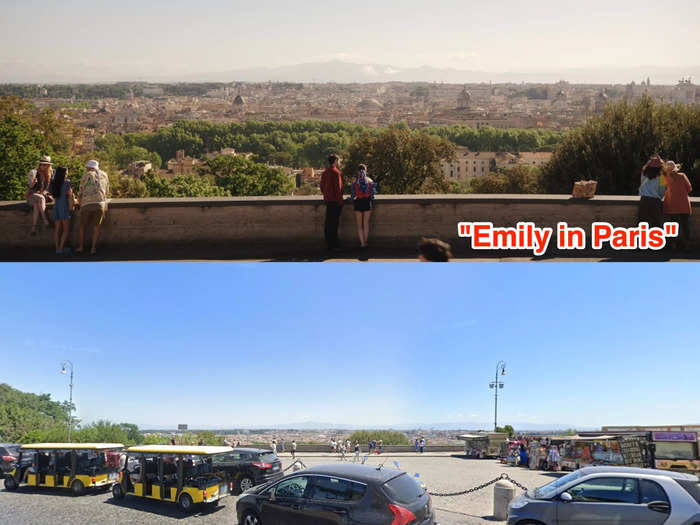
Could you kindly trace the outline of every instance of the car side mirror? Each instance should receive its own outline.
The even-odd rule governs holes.
[[[568,503],[573,501],[573,498],[571,494],[567,492],[564,492],[560,494],[559,497],[562,502]]]

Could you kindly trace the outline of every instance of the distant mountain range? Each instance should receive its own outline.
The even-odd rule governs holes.
[[[302,430],[310,431],[315,430],[344,430],[349,431],[367,429],[386,429],[402,431],[417,430],[441,430],[445,431],[456,430],[489,430],[493,428],[493,423],[464,422],[425,424],[417,423],[390,425],[344,425],[335,423],[317,422],[301,422],[284,424],[235,427],[222,426],[216,427],[199,427],[191,426],[189,430],[214,430],[218,431],[227,430]],[[566,424],[544,424],[523,422],[521,423],[510,423],[516,431],[562,431],[570,429],[585,430],[599,430],[599,427],[595,427]],[[175,431],[172,427],[153,426],[149,427],[144,426],[142,431]]]
[[[551,83],[564,80],[574,83],[607,84],[638,82],[650,76],[653,84],[676,84],[681,77],[700,78],[700,65],[684,67],[651,66],[645,67],[623,67],[573,68],[558,70],[521,72],[515,71],[496,72],[438,68],[425,65],[419,67],[405,68],[382,64],[363,64],[336,60],[266,68],[235,69],[227,71],[162,75],[157,72],[125,74],[114,70],[106,63],[103,68],[65,67],[60,71],[47,67],[16,62],[0,62],[0,83],[97,83],[123,81],[173,82],[263,82],[332,83],[439,82],[459,84],[489,82],[498,83]]]
[[[606,84],[638,82],[650,76],[654,84],[676,84],[680,78],[690,76],[700,79],[700,66],[684,67],[642,67],[620,68],[603,67],[592,69],[567,69],[559,71],[505,72],[495,72],[464,70],[426,66],[410,68],[403,68],[379,64],[361,64],[339,61],[330,61],[321,63],[309,63],[271,68],[258,68],[234,70],[226,72],[189,75],[184,79],[190,81],[204,81],[227,82],[237,81],[250,82],[307,82],[328,83],[441,82],[454,84],[491,82],[496,83],[552,83],[564,80],[574,83],[597,83]]]

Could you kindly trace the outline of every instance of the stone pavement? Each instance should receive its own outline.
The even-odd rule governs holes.
[[[129,497],[116,502],[109,492],[95,492],[79,498],[71,497],[69,492],[60,490],[24,488],[17,492],[0,491],[0,525],[35,524],[70,525],[115,524],[161,525],[167,523],[196,523],[202,525],[226,523],[236,524],[235,497],[226,498],[216,509],[206,509],[187,517],[181,514],[174,504]],[[418,473],[431,492],[456,492],[476,486],[496,478],[505,473],[527,487],[541,486],[554,479],[551,474],[505,466],[494,460],[468,460],[448,455],[438,455],[424,456],[405,454],[369,458],[368,464],[376,465],[388,459],[385,468],[394,468],[393,461],[398,461],[400,469],[412,475]],[[432,497],[440,525],[471,525],[493,523],[493,486],[469,495],[453,497]],[[298,454],[308,467],[339,461],[328,455],[314,455]],[[284,454],[283,465],[287,468],[291,463],[290,458]]]

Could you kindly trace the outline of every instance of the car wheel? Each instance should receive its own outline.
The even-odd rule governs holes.
[[[194,504],[192,498],[186,493],[181,495],[178,504],[179,509],[184,512],[191,512]]]
[[[241,525],[262,525],[261,521],[257,514],[251,511],[247,511],[244,515],[242,520]]]
[[[237,489],[238,495],[254,487],[254,483],[252,479],[248,476],[244,476],[239,478],[237,482]]]
[[[13,491],[17,489],[18,488],[18,484],[14,478],[10,476],[5,478],[4,485],[5,489],[9,491]]]
[[[71,489],[73,496],[80,496],[84,494],[85,490],[84,484],[79,480],[75,480],[72,485]]]
[[[121,485],[119,484],[115,484],[112,488],[112,494],[114,498],[114,499],[119,500],[123,499],[125,496],[124,492]]]

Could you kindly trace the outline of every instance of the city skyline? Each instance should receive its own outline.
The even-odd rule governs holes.
[[[465,274],[462,265],[382,265],[376,266],[163,264],[43,266],[48,281],[30,279],[27,266],[7,264],[0,279],[6,305],[13,304],[0,321],[4,335],[0,355],[13,365],[1,380],[22,391],[51,394],[57,400],[68,399],[68,384],[59,364],[69,358],[76,366],[74,397],[78,417],[87,423],[101,418],[151,427],[172,427],[182,422],[198,427],[238,428],[315,421],[370,427],[423,423],[489,421],[493,418],[493,392],[488,387],[499,359],[508,363],[505,389],[499,395],[499,423],[562,424],[576,426],[693,424],[700,416],[689,401],[696,395],[696,371],[700,360],[688,343],[700,335],[686,301],[700,285],[691,267],[679,266],[664,277],[663,304],[658,308],[640,282],[647,282],[651,266],[586,266],[552,265],[474,266]]]
[[[0,63],[4,72],[3,80],[20,82],[25,78],[79,78],[98,81],[167,78],[184,80],[211,73],[341,60],[357,64],[385,64],[401,69],[427,67],[468,71],[557,73],[561,71],[663,67],[677,69],[682,76],[697,70],[699,4],[691,0],[679,0],[661,16],[655,2],[624,0],[612,3],[599,0],[563,8],[555,0],[541,0],[524,4],[510,0],[495,5],[474,1],[445,0],[429,6],[417,0],[399,3],[386,0],[365,5],[315,1],[293,6],[276,0],[266,0],[252,4],[214,0],[196,3],[188,0],[170,4],[160,0],[146,4],[128,0],[115,5],[77,0],[59,5],[45,0],[16,3],[5,0],[0,28]],[[47,28],[52,41],[24,38],[28,30],[37,27]],[[680,38],[669,38],[666,27]]]

